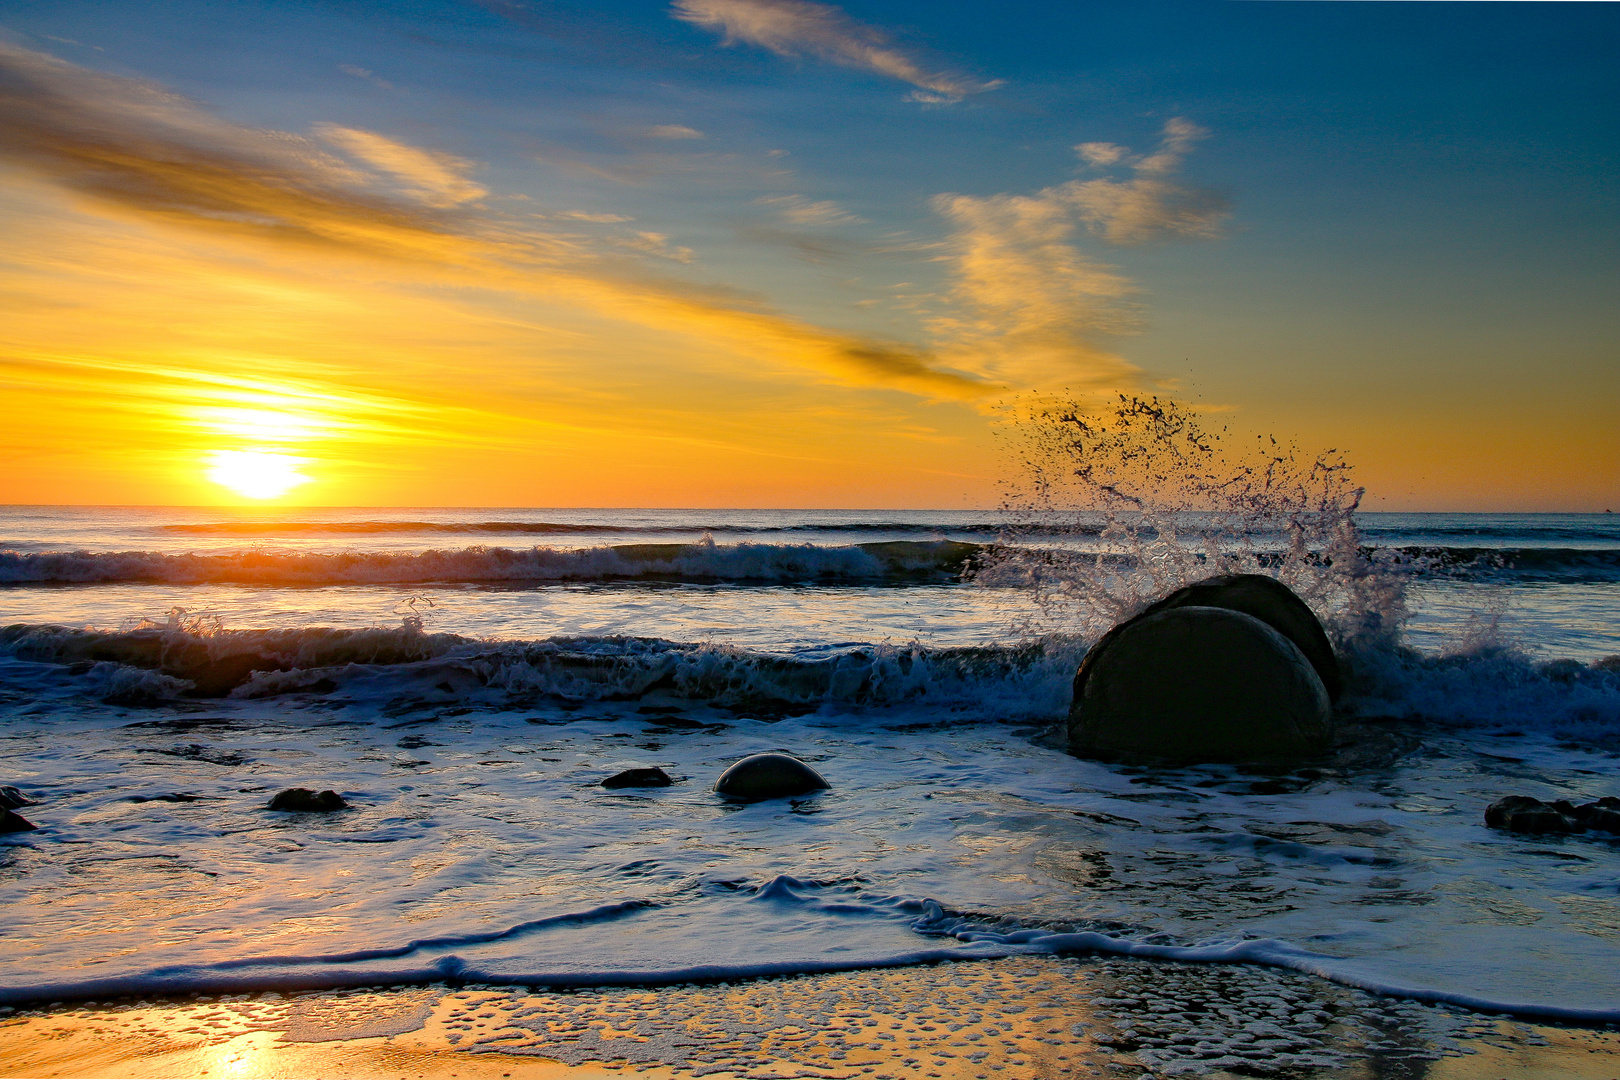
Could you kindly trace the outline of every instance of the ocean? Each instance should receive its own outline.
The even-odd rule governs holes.
[[[1483,807],[1509,793],[1581,802],[1620,792],[1620,518],[1613,514],[1355,514],[1349,546],[1287,559],[1284,533],[1215,539],[1196,513],[1125,538],[1106,521],[958,511],[9,507],[0,509],[0,779],[35,802],[19,810],[38,829],[0,835],[0,1002],[455,981],[542,986],[660,984],[1036,953],[1094,953],[1281,966],[1382,993],[1573,1022],[1620,1022],[1620,836],[1529,837],[1486,829]],[[1196,578],[1229,556],[1285,577],[1322,615],[1350,676],[1340,715],[1366,745],[1296,770],[1119,766],[1070,757],[1060,735],[1075,667],[1096,635],[1165,588]],[[728,763],[761,750],[795,754],[827,777],[828,792],[760,803],[729,803],[710,789]],[[270,796],[292,786],[337,790],[352,808],[328,815],[269,812]],[[676,780],[669,788],[602,788],[611,773],[656,765]]]

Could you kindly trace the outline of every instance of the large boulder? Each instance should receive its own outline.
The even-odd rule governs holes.
[[[1076,679],[1076,694],[1069,718],[1070,749],[1083,756],[1181,762],[1291,763],[1327,750],[1333,735],[1330,697],[1307,656],[1286,636],[1253,615],[1223,607],[1174,605],[1147,612],[1111,632],[1088,654]]]
[[[1285,585],[1273,578],[1256,574],[1238,574],[1213,577],[1182,588],[1157,601],[1134,618],[1140,619],[1170,608],[1192,606],[1223,608],[1241,612],[1260,620],[1290,640],[1309,661],[1332,701],[1338,699],[1342,686],[1342,679],[1337,660],[1321,623],[1307,605]],[[1115,627],[1087,656],[1087,663],[1108,645],[1111,639],[1132,623],[1134,619]],[[1076,699],[1088,674],[1087,664],[1083,663],[1076,681]]]
[[[736,799],[761,800],[792,796],[829,788],[828,783],[811,767],[787,754],[765,753],[743,758],[725,770],[716,782],[714,789],[717,793]]]

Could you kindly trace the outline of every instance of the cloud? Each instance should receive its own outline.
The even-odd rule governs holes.
[[[1090,142],[1077,145],[1074,149],[1088,165],[1095,167],[1106,167],[1116,164],[1128,153],[1128,149],[1119,145],[1105,142]]]
[[[1044,386],[1076,382],[1114,385],[1135,380],[1135,368],[1095,345],[1095,334],[1127,332],[1135,328],[1134,285],[1107,266],[1090,259],[1071,242],[1076,228],[1073,206],[1060,189],[1048,189],[1031,196],[1006,194],[988,196],[940,195],[932,206],[953,226],[948,259],[952,277],[951,313],[933,318],[933,329],[953,362],[985,377],[1020,386]]]
[[[550,216],[558,219],[597,223],[623,223],[633,220],[631,216],[613,213],[599,213],[580,211],[563,211]]]
[[[691,248],[670,245],[669,238],[666,234],[650,231],[637,231],[627,236],[612,237],[609,241],[617,246],[662,258],[684,263],[693,262],[694,254]]]
[[[774,207],[784,220],[791,224],[803,226],[820,225],[843,225],[864,223],[864,220],[830,201],[814,201],[803,195],[790,195],[762,197],[754,200],[756,204]]]
[[[352,77],[368,81],[383,89],[391,90],[395,89],[394,84],[377,76],[370,70],[360,66],[346,63],[338,65],[338,70]]]
[[[1153,153],[1133,158],[1127,148],[1109,143],[1082,143],[1074,148],[1090,167],[1101,168],[1125,162],[1137,175],[1123,182],[1106,179],[1074,182],[1061,189],[1093,233],[1116,245],[1134,245],[1167,238],[1215,238],[1221,234],[1221,223],[1230,214],[1227,200],[1214,192],[1182,186],[1164,178],[1175,174],[1195,143],[1208,135],[1205,130],[1180,117],[1166,123],[1160,145]]]
[[[658,125],[646,129],[645,134],[654,138],[678,140],[699,139],[705,138],[704,132],[682,125],[671,124],[669,125]]]
[[[611,317],[728,346],[743,354],[806,369],[846,385],[886,387],[934,398],[975,399],[1000,388],[984,379],[944,368],[924,349],[807,324],[770,311],[741,293],[660,276],[632,257],[569,235],[549,234],[478,207],[462,161],[354,129],[321,127],[321,139],[231,124],[148,82],[94,72],[38,52],[0,43],[0,154],[62,190],[74,193],[102,211],[239,240],[368,261],[411,282],[453,283],[583,305]],[[326,145],[340,146],[358,161],[340,159]]]
[[[912,99],[945,104],[1001,86],[1001,81],[982,82],[946,72],[930,72],[903,51],[893,46],[885,32],[850,18],[839,8],[806,0],[675,0],[672,10],[676,18],[722,33],[726,44],[743,41],[759,45],[787,58],[807,54],[839,65],[867,70],[917,87]]]
[[[473,164],[445,153],[422,150],[367,131],[342,127],[334,124],[316,124],[315,129],[322,139],[396,178],[401,192],[431,207],[451,207],[481,198],[489,192],[466,177]]]
[[[1099,386],[1133,382],[1141,376],[1136,368],[1100,347],[1098,336],[1132,333],[1140,323],[1135,284],[1081,250],[1075,242],[1078,224],[1111,244],[1134,244],[1161,238],[1212,238],[1228,210],[1220,198],[1166,181],[1204,131],[1183,118],[1167,123],[1161,145],[1150,155],[1132,158],[1128,149],[1109,143],[1083,143],[1075,150],[1096,168],[1127,162],[1137,175],[1129,181],[1071,181],[1029,194],[939,195],[932,205],[953,227],[948,256],[955,310],[932,321],[944,354],[957,366],[1006,383],[1039,386],[1078,381]]]

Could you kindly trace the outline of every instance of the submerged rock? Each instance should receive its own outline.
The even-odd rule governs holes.
[[[0,786],[0,809],[14,810],[25,806],[39,805],[36,801],[28,798],[15,786]]]
[[[1329,695],[1308,658],[1288,637],[1257,617],[1223,607],[1174,605],[1145,613],[1117,628],[1090,650],[1079,671],[1068,724],[1071,751],[1086,756],[1189,762],[1291,762],[1326,751],[1332,740],[1332,719]]]
[[[347,809],[349,805],[343,798],[334,791],[329,789],[318,792],[304,788],[290,788],[280,792],[271,799],[268,809],[273,811],[296,812],[328,812]]]
[[[1604,797],[1591,803],[1583,804],[1574,808],[1577,818],[1587,829],[1620,835],[1620,798]]]
[[[1564,814],[1558,807],[1528,796],[1507,796],[1489,805],[1485,811],[1485,821],[1488,827],[1512,831],[1539,834],[1566,834],[1582,831],[1583,825],[1571,815]]]
[[[0,808],[0,833],[11,833],[36,830],[37,826],[8,808]]]
[[[751,755],[735,763],[724,771],[713,788],[717,793],[738,799],[761,800],[804,794],[812,791],[828,789],[830,785],[811,767],[791,756],[775,753]]]
[[[600,782],[602,787],[612,789],[631,787],[664,787],[672,785],[672,780],[665,771],[657,767],[627,769],[605,779]]]
[[[1620,835],[1620,799],[1607,797],[1577,806],[1566,800],[1556,800],[1550,804],[1528,796],[1507,796],[1491,804],[1485,810],[1485,821],[1488,827],[1510,831],[1541,835],[1581,833],[1588,830]]]

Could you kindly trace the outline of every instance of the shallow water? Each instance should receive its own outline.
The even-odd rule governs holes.
[[[280,628],[291,671],[261,673],[225,700],[185,699],[185,685],[139,668],[76,659],[79,638],[41,629],[12,634],[0,664],[0,778],[40,801],[22,811],[42,828],[0,837],[1,985],[10,1000],[170,988],[332,985],[440,979],[585,983],[867,966],[1031,950],[1075,950],[1280,963],[1360,985],[1551,1015],[1619,1019],[1620,842],[1590,837],[1531,840],[1485,830],[1479,812],[1503,793],[1582,799],[1620,793],[1620,676],[1584,663],[1616,652],[1613,583],[1479,573],[1414,581],[1408,652],[1359,655],[1347,712],[1382,718],[1367,730],[1412,748],[1385,761],[1271,778],[1214,767],[1148,773],[1073,759],[1040,736],[1067,708],[1067,686],[1085,641],[1057,636],[1019,648],[1019,624],[1053,617],[1020,591],[961,584],[590,582],[497,588],[482,584],[185,585],[159,582],[12,586],[0,592],[0,622],[118,628],[181,607],[164,640],[224,643],[209,626]],[[812,762],[834,785],[827,794],[748,805],[726,803],[708,789],[726,763],[756,750],[785,750]],[[7,520],[17,544],[131,550],[168,512],[95,512],[76,534],[66,512]],[[361,647],[307,636],[307,626],[394,627],[418,617],[425,628],[381,630],[364,641],[417,642],[411,662],[371,663]],[[284,815],[263,809],[273,791],[289,786],[335,787],[355,808],[335,815]],[[1483,521],[1469,540],[1583,539],[1598,543],[1604,523],[1512,520],[1512,536]],[[612,771],[654,764],[679,780],[669,789],[601,789]],[[825,546],[903,538],[887,512],[864,533],[844,514]],[[939,518],[913,524],[957,539]]]

